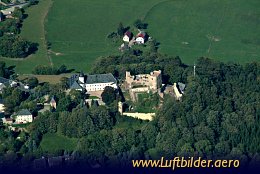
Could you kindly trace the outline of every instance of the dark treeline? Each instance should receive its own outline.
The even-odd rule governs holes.
[[[137,50],[130,50],[130,52],[127,52],[121,55],[115,56],[102,57],[98,59],[92,69],[91,73],[107,73],[112,72],[114,76],[118,77],[120,79],[125,79],[125,71],[131,71],[132,74],[149,73],[155,70],[163,70],[163,83],[172,83],[181,81],[186,83],[188,74],[193,70],[189,67],[183,63],[179,57],[173,57],[160,54],[155,52],[153,53],[144,53],[140,56],[137,56],[133,53]]]

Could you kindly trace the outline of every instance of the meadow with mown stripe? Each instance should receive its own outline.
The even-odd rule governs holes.
[[[132,26],[135,19],[143,19],[148,25],[147,32],[160,43],[159,52],[168,54],[174,56],[180,56],[184,63],[193,64],[196,59],[203,56],[226,62],[231,61],[242,63],[260,60],[260,1],[256,0],[252,0],[248,1],[244,0],[199,0],[195,1],[189,0],[153,0],[142,2],[135,0],[105,0],[41,0],[39,4],[26,10],[28,17],[24,22],[21,35],[30,40],[39,43],[38,51],[24,60],[13,60],[5,58],[0,59],[5,61],[10,65],[16,65],[16,71],[19,73],[31,73],[31,68],[38,64],[52,64],[58,66],[64,64],[70,69],[81,70],[89,72],[95,60],[101,56],[107,56],[113,54],[121,54],[118,50],[120,43],[113,43],[107,39],[107,35],[117,29],[119,22],[122,22],[124,26],[130,26],[135,35],[138,31]],[[47,51],[46,41],[50,42],[50,50]],[[44,21],[44,14],[48,14],[47,16]]]

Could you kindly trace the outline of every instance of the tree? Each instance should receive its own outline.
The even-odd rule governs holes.
[[[71,108],[71,104],[72,104],[70,96],[66,96],[64,97],[59,99],[57,106],[57,110],[58,112],[61,111],[69,111],[73,108]]]
[[[62,89],[66,89],[65,90],[69,88],[69,85],[68,80],[70,80],[66,77],[62,77],[60,80],[60,82]]]
[[[35,88],[37,86],[39,82],[37,78],[35,77],[29,77],[26,81],[26,82],[30,87],[31,88]]]
[[[84,96],[84,94],[80,93],[82,92],[74,89],[72,89],[69,93],[73,102],[77,103],[75,104],[80,104],[80,103]]]
[[[0,61],[0,77],[7,77],[9,75],[8,70],[7,66],[6,68],[6,63],[2,61]]]
[[[138,19],[134,22],[134,26],[138,29],[146,29],[147,28],[147,24],[142,21],[143,20]]]
[[[23,20],[24,18],[24,13],[23,15],[24,11],[24,10],[17,7],[16,7],[12,14],[13,17],[19,19],[19,20]]]
[[[124,36],[125,30],[125,29],[122,23],[120,21],[118,28],[117,27],[117,32],[119,36]]]
[[[104,102],[108,105],[110,105],[115,99],[116,101],[116,93],[114,88],[109,86],[106,86],[104,89],[103,93],[101,95],[103,103]]]
[[[65,65],[61,65],[59,68],[57,73],[60,74],[68,72],[67,71],[67,67]]]
[[[33,50],[35,50],[36,45],[26,40],[21,38],[20,36],[8,35],[4,35],[4,36],[0,38],[0,55],[5,57],[16,58],[23,58],[27,56],[32,53]]]

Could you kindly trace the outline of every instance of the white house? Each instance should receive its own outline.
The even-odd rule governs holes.
[[[2,99],[0,99],[0,114],[3,113],[4,113],[5,109],[5,107]]]
[[[136,40],[135,40],[137,44],[144,44],[145,42],[146,33],[145,32],[141,32],[136,36]]]
[[[123,41],[127,42],[131,42],[130,41],[132,38],[132,33],[129,31],[128,31],[124,34]]]
[[[16,114],[11,117],[15,120],[16,123],[28,123],[33,122],[33,117],[29,110],[25,109],[21,110]]]
[[[85,75],[82,73],[81,72],[78,76],[77,74],[74,75],[69,79],[70,89],[74,89],[82,91],[84,88],[87,92],[98,91],[103,91],[106,86],[109,86],[114,88],[117,89],[117,81],[111,73],[105,74],[86,75]]]

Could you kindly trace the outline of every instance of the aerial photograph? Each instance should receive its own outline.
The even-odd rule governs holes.
[[[260,0],[0,0],[0,173],[50,174],[67,173],[71,174],[104,173],[143,174],[172,173],[225,173],[229,174],[252,173],[260,173]]]

